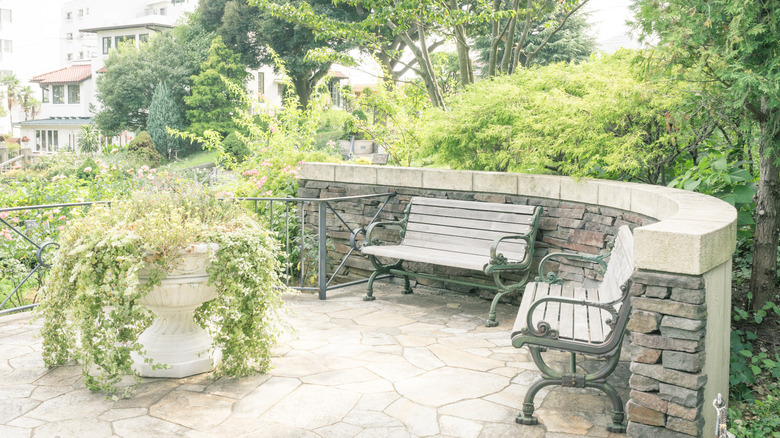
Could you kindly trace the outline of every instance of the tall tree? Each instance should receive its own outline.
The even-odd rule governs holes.
[[[596,49],[595,39],[587,33],[589,26],[583,14],[574,14],[566,22],[547,42],[545,46],[532,58],[531,64],[545,65],[558,62],[586,61]],[[516,51],[520,54],[519,65],[525,65],[527,59],[526,54],[534,52],[554,29],[545,27],[542,22],[531,23],[540,32],[531,32],[525,40],[525,46]],[[492,53],[492,44],[491,35],[485,34],[476,37],[474,46],[483,67],[483,75],[489,76],[490,57]],[[505,51],[505,45],[499,45],[494,56],[498,59],[502,58]],[[515,46],[520,43],[521,35],[515,33]]]
[[[170,90],[164,83],[160,83],[155,89],[149,109],[149,116],[147,126],[147,131],[150,135],[156,147],[159,154],[166,157],[170,160],[174,155],[178,155],[183,150],[183,140],[178,137],[172,136],[167,132],[166,128],[179,130],[183,128],[182,118],[179,108],[174,101],[174,97]]]
[[[275,66],[274,53],[283,61],[302,108],[306,108],[316,85],[327,73],[332,63],[306,56],[311,51],[327,49],[339,52],[348,50],[352,45],[340,40],[319,40],[310,28],[279,19],[259,8],[246,0],[202,0],[200,4],[202,21],[207,28],[216,30],[229,48],[240,55],[242,63],[251,68],[256,68],[262,65]],[[309,0],[310,7],[319,15],[340,20],[347,20],[350,15],[356,13],[354,8],[334,7],[329,0]],[[284,4],[297,5],[305,0],[284,0]]]
[[[14,74],[9,74],[0,78],[0,86],[5,86],[5,94],[10,124],[13,125],[13,107],[18,103],[21,91],[21,87],[19,79]]]
[[[221,36],[217,36],[211,44],[207,60],[201,65],[201,72],[191,78],[192,82],[192,94],[184,98],[187,105],[187,117],[190,122],[189,131],[201,136],[205,130],[217,131],[224,137],[236,130],[237,126],[233,120],[239,110],[245,106],[242,99],[231,91],[226,81],[243,87],[247,77],[246,69],[240,61],[239,55],[230,50],[223,42]]]
[[[708,94],[719,94],[725,102],[724,110],[730,110],[734,117],[745,117],[758,134],[756,139],[760,155],[758,192],[756,196],[755,235],[752,272],[750,287],[754,300],[752,304],[754,309],[759,310],[776,290],[780,205],[780,75],[780,2],[760,0],[636,0],[634,6],[637,26],[646,38],[658,39],[654,59],[656,63],[668,66],[668,72],[679,75],[686,79],[703,83]]]
[[[215,34],[207,31],[196,20],[175,28],[165,33],[156,35],[138,49],[133,46],[124,46],[112,50],[106,62],[106,72],[99,75],[97,79],[97,97],[101,108],[94,118],[100,131],[111,134],[125,130],[140,131],[146,128],[148,113],[155,87],[162,82],[167,84],[179,109],[184,107],[183,97],[189,93],[191,76],[199,73],[201,64],[207,57],[210,44]]]
[[[25,120],[34,119],[40,110],[40,106],[41,102],[34,97],[35,93],[30,86],[25,86],[21,88],[19,96],[20,102],[22,106],[25,116]]]

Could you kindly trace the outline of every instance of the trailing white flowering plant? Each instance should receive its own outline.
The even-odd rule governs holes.
[[[96,206],[84,217],[76,221],[63,233],[46,282],[40,311],[43,317],[43,357],[47,366],[61,365],[74,358],[81,365],[86,385],[92,390],[117,391],[117,385],[127,374],[134,374],[136,384],[140,381],[132,366],[131,352],[141,352],[138,336],[151,324],[152,314],[138,302],[176,266],[182,248],[194,242],[216,243],[220,249],[210,255],[209,282],[217,286],[218,297],[197,308],[195,319],[212,337],[223,353],[223,358],[215,373],[241,376],[266,371],[270,366],[271,347],[276,343],[281,328],[279,316],[284,288],[279,269],[278,245],[269,231],[260,225],[244,208],[233,202],[219,200],[203,188],[178,186],[164,189],[148,189],[109,206]],[[145,268],[151,268],[148,281],[141,283],[138,273]],[[134,387],[125,387],[123,395],[130,395]]]

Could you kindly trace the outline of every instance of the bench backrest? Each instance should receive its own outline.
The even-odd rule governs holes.
[[[536,229],[539,215],[539,207],[524,205],[506,204],[417,197],[410,200],[404,244],[409,245],[471,254],[484,255],[489,254],[490,247],[496,238],[510,234],[525,234]],[[526,250],[522,241],[507,241],[501,248],[501,253],[511,261],[523,260]]]
[[[602,301],[607,302],[619,300],[623,295],[620,288],[630,277],[634,269],[633,262],[633,253],[634,245],[633,236],[630,229],[626,226],[621,226],[618,231],[609,260],[607,264],[607,269],[602,282],[599,287],[599,295]]]

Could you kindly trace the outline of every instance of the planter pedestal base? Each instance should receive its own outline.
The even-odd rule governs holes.
[[[141,376],[154,377],[180,378],[211,371],[214,364],[212,353],[212,339],[193,319],[194,311],[203,303],[217,297],[215,285],[208,285],[209,275],[205,272],[209,264],[208,254],[209,246],[205,244],[195,244],[183,250],[181,263],[141,299],[140,303],[150,309],[156,315],[153,324],[142,333],[138,340],[145,355],[133,354],[134,368]],[[165,364],[164,368],[156,369],[144,359],[151,359],[154,364]]]

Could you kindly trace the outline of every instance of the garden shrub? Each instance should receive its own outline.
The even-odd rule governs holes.
[[[96,174],[98,174],[99,168],[98,164],[89,156],[76,170],[76,177],[83,180],[94,179]]]
[[[225,152],[235,159],[236,163],[242,163],[250,155],[251,151],[243,140],[234,132],[226,137],[222,142],[222,147]]]
[[[153,168],[158,166],[162,160],[151,137],[147,131],[142,131],[129,143],[128,148],[129,153]]]

